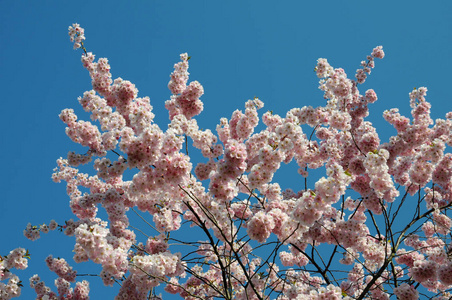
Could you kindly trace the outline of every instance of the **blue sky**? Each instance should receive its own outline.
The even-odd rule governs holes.
[[[56,219],[59,223],[72,217],[64,184],[54,184],[50,178],[56,159],[73,150],[84,151],[66,137],[63,124],[57,116],[63,108],[74,108],[80,119],[88,120],[76,99],[91,88],[89,75],[80,62],[81,51],[73,51],[67,32],[68,25],[77,22],[85,28],[87,49],[100,57],[108,57],[113,76],[129,80],[137,86],[140,97],[149,96],[159,125],[165,130],[169,118],[163,104],[170,96],[167,84],[175,62],[179,62],[179,53],[188,52],[190,56],[190,80],[198,80],[204,87],[204,111],[197,119],[201,128],[214,128],[221,117],[230,117],[234,109],[243,109],[245,101],[257,96],[266,104],[261,113],[269,110],[282,115],[292,107],[324,105],[323,93],[318,89],[318,80],[313,71],[318,57],[327,58],[333,67],[342,67],[351,78],[360,64],[375,46],[383,45],[387,57],[376,61],[376,67],[360,92],[373,87],[380,100],[370,106],[370,119],[379,130],[383,143],[395,132],[383,120],[382,111],[398,106],[403,114],[409,115],[409,92],[415,87],[424,86],[428,88],[427,100],[432,103],[432,118],[443,118],[446,112],[452,110],[450,87],[452,61],[450,57],[452,41],[452,3],[448,1],[290,1],[112,1],[0,1],[0,85],[3,107],[0,122],[2,130],[0,153],[2,159],[0,217],[2,221],[0,251],[1,256],[19,246],[29,249],[32,255],[28,270],[15,272],[24,282],[23,299],[31,299],[34,294],[28,286],[28,278],[38,272],[51,288],[55,277],[45,266],[44,258],[49,254],[72,260],[73,239],[54,232],[44,236],[36,242],[26,240],[22,232],[29,221],[35,225]],[[298,190],[301,180],[288,169],[276,179],[283,180],[282,187]],[[99,279],[91,278],[92,299],[99,299],[99,292],[108,298],[111,291],[102,287]],[[77,269],[87,271],[86,267],[73,264]]]

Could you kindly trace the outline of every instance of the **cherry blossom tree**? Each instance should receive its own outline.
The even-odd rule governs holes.
[[[169,114],[169,123],[166,129],[155,124],[149,97],[140,98],[134,84],[121,78],[113,80],[107,58],[98,59],[84,47],[84,30],[76,23],[68,28],[75,49],[83,49],[82,62],[91,77],[93,89],[84,93],[78,102],[97,124],[79,120],[72,109],[64,109],[60,115],[70,139],[88,149],[84,154],[70,152],[67,157],[58,159],[53,178],[55,182],[65,181],[75,219],[36,226],[29,224],[24,232],[27,239],[36,240],[43,233],[58,229],[75,238],[73,260],[78,263],[89,261],[99,264],[102,270],[97,274],[106,286],[118,286],[117,299],[162,299],[156,293],[156,287],[162,286],[165,292],[189,299],[413,299],[419,298],[450,299],[452,286],[452,258],[450,209],[452,205],[452,154],[444,152],[452,143],[452,111],[442,119],[432,120],[424,86],[409,92],[411,118],[401,115],[396,107],[384,112],[384,117],[398,132],[383,144],[372,123],[364,119],[369,115],[368,105],[378,100],[375,91],[370,89],[361,94],[358,88],[384,54],[381,46],[376,47],[356,72],[355,79],[349,79],[343,69],[331,67],[326,59],[319,59],[315,68],[325,100],[325,106],[294,108],[281,117],[269,111],[258,116],[265,103],[257,98],[246,101],[244,110],[236,110],[229,119],[222,118],[214,131],[199,129],[196,119],[203,110],[203,86],[197,81],[188,82],[188,54],[181,54],[168,85],[172,97],[165,104]],[[89,299],[89,283],[63,259],[49,256],[45,262],[57,276],[55,292],[36,275],[29,280],[39,299]],[[19,279],[10,269],[26,269],[29,251],[19,248],[1,258],[0,265],[0,283],[0,299],[9,299],[20,295]],[[304,186],[301,190],[283,190],[273,179],[281,164],[297,163]],[[187,232],[197,229],[203,236],[202,240],[179,239],[176,234],[179,230]],[[129,213],[138,214],[150,227],[137,229],[129,221]],[[325,176],[308,183],[309,173],[321,168],[326,170]],[[93,174],[84,174],[77,168],[90,162],[94,168]],[[195,162],[188,148],[201,152],[203,160]],[[100,219],[98,209],[106,210],[108,220]],[[125,172],[135,172],[131,180],[125,180]]]

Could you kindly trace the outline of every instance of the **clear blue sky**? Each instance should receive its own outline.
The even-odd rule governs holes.
[[[382,111],[398,106],[405,115],[409,115],[409,92],[415,87],[424,86],[428,88],[427,100],[431,102],[433,119],[443,117],[446,112],[452,110],[450,89],[452,62],[450,55],[452,51],[452,2],[448,1],[246,1],[111,1],[0,1],[0,87],[3,106],[0,121],[2,131],[0,153],[2,164],[0,187],[2,192],[0,204],[1,231],[0,254],[5,255],[18,246],[28,248],[33,256],[26,271],[14,271],[24,282],[23,299],[33,299],[34,293],[28,286],[28,278],[38,272],[52,289],[55,276],[45,265],[44,259],[49,253],[72,261],[73,239],[54,232],[44,236],[36,242],[26,240],[22,232],[29,221],[35,225],[55,219],[61,223],[72,217],[64,184],[53,183],[50,178],[57,158],[73,150],[83,151],[66,137],[63,124],[57,116],[63,108],[74,108],[80,119],[87,119],[76,99],[91,88],[89,75],[80,62],[81,50],[73,51],[67,32],[68,25],[77,22],[85,28],[87,49],[100,57],[108,57],[114,78],[121,77],[135,83],[141,97],[149,96],[159,125],[165,130],[169,117],[163,105],[170,95],[167,85],[174,63],[179,62],[179,53],[188,52],[190,56],[190,80],[198,80],[204,87],[204,111],[198,119],[200,127],[214,129],[221,117],[230,117],[235,108],[243,109],[245,101],[257,96],[266,104],[261,113],[269,110],[282,115],[292,107],[324,105],[324,101],[313,69],[319,57],[327,58],[333,67],[342,67],[351,78],[360,64],[375,46],[383,45],[387,57],[376,61],[376,67],[361,89],[362,94],[368,88],[374,88],[380,100],[370,106],[370,119],[377,128],[384,142],[394,131],[384,123]],[[99,279],[91,278],[92,299],[112,298],[110,290],[102,287]],[[288,172],[279,175],[283,188],[292,187],[297,191],[300,179]],[[84,266],[72,264],[82,273],[88,271]]]

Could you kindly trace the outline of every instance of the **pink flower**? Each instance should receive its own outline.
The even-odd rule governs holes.
[[[323,214],[323,207],[316,203],[313,197],[310,192],[305,192],[301,198],[297,200],[296,205],[292,213],[292,217],[301,224],[309,227],[313,225],[315,221],[317,221]]]
[[[440,266],[438,270],[438,278],[443,284],[447,286],[451,286],[452,284],[452,261],[451,263],[450,261],[445,264]]]
[[[414,300],[419,299],[419,294],[417,290],[413,286],[406,283],[402,283],[401,285],[395,288],[394,287],[394,292],[397,296],[398,299],[403,300]]]
[[[79,24],[75,23],[71,26],[69,26],[68,31],[69,29],[69,34],[71,42],[74,42],[74,49],[80,48],[81,46],[82,41],[85,40],[84,31],[84,30]]]
[[[366,99],[368,103],[374,103],[378,99],[376,94],[374,90],[372,89],[370,89],[365,92],[365,99]]]
[[[373,57],[382,59],[383,57],[384,59],[385,54],[383,50],[383,47],[381,46],[377,46],[377,47],[373,49],[372,54]]]
[[[247,226],[247,232],[249,237],[261,243],[265,242],[268,238],[272,231],[275,226],[274,220],[272,216],[261,211],[256,214],[248,221]]]
[[[46,258],[47,267],[48,266],[50,270],[54,272],[60,277],[65,280],[69,282],[74,282],[76,277],[77,272],[73,270],[71,266],[63,259],[54,259],[52,255],[51,255]]]
[[[317,65],[315,69],[318,78],[322,78],[329,77],[333,72],[333,67],[330,66],[327,60],[323,58],[319,58],[317,61]]]
[[[188,55],[189,54],[185,53],[180,55],[181,62],[178,62],[180,63],[174,65],[174,67],[175,71],[171,74],[171,79],[169,83],[168,82],[168,87],[170,90],[174,95],[182,93],[186,86],[186,82],[188,81],[188,77],[189,73],[187,72],[188,68]]]
[[[410,272],[414,280],[418,282],[422,283],[428,280],[432,281],[437,280],[437,269],[438,267],[436,263],[432,261],[420,260],[414,262],[413,266],[410,270]]]

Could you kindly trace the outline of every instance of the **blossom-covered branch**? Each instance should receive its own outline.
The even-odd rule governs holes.
[[[293,108],[282,117],[270,111],[258,116],[265,103],[257,98],[246,100],[244,110],[235,110],[229,120],[222,117],[215,130],[200,130],[196,118],[202,113],[204,89],[198,81],[189,82],[189,56],[185,52],[174,66],[168,86],[171,94],[165,104],[170,120],[165,130],[155,123],[150,98],[140,98],[134,84],[121,78],[113,79],[107,58],[96,59],[93,53],[86,51],[84,31],[77,23],[68,29],[75,48],[83,48],[82,63],[89,73],[93,89],[84,93],[78,101],[95,123],[79,120],[73,109],[64,109],[60,115],[70,139],[88,149],[84,155],[70,152],[67,157],[58,159],[53,178],[55,182],[65,181],[72,211],[77,219],[58,226],[56,222],[38,227],[29,225],[24,233],[31,239],[36,239],[49,228],[60,228],[67,235],[75,237],[74,258],[76,262],[92,261],[103,268],[98,275],[106,286],[120,284],[117,299],[146,299],[154,295],[161,286],[166,293],[178,294],[185,299],[390,299],[417,299],[420,294],[429,294],[437,299],[450,299],[452,286],[451,229],[450,209],[452,205],[452,154],[444,152],[452,143],[452,111],[442,119],[432,120],[424,86],[409,93],[411,119],[401,115],[397,109],[386,110],[383,116],[398,132],[383,144],[375,127],[368,121],[369,105],[378,100],[376,92],[370,89],[361,94],[359,88],[375,66],[375,60],[385,57],[382,46],[377,46],[356,71],[355,78],[350,80],[343,69],[332,67],[325,58],[318,59],[315,70],[325,101],[324,106]],[[300,179],[305,179],[305,187],[299,191],[283,190],[273,179],[281,164],[298,164]],[[74,290],[69,289],[69,282],[75,282],[76,272],[61,273],[55,265],[64,263],[49,257],[49,268],[59,276],[57,287],[60,296],[80,294],[87,298],[88,282],[77,283]],[[143,230],[148,238],[141,242],[127,215],[128,210],[140,210],[150,227]],[[177,236],[177,232],[191,230],[206,239],[195,242]],[[203,155],[203,161],[193,161],[188,152],[188,140]],[[325,168],[325,175],[308,185],[309,170]],[[37,289],[38,297],[57,297],[50,289]],[[93,174],[81,173],[78,166],[92,162]],[[125,180],[123,174],[127,169],[135,172],[132,180]],[[106,210],[108,220],[99,218],[98,209]],[[42,285],[38,277],[33,277],[32,286]],[[404,209],[408,206],[413,209],[409,218]]]

